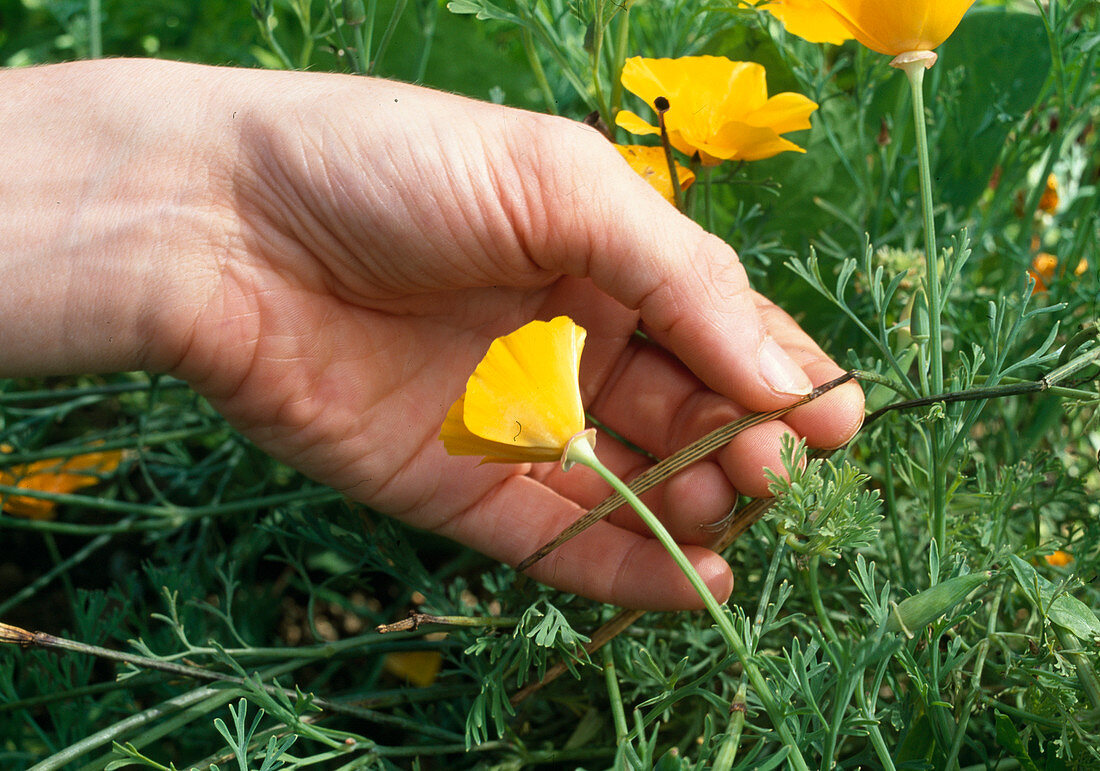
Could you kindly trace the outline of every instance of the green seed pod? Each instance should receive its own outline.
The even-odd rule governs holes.
[[[911,636],[913,631],[922,628],[950,610],[961,601],[972,591],[986,582],[993,574],[988,571],[954,577],[907,598],[893,608],[886,624],[886,629],[891,632],[903,632]]]

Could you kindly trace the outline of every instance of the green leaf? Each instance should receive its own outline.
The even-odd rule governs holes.
[[[519,17],[504,10],[484,0],[452,0],[447,5],[447,9],[453,14],[474,14],[478,20],[486,20],[490,19],[522,25],[522,21]]]
[[[1050,622],[1068,631],[1077,637],[1086,640],[1100,635],[1100,621],[1093,610],[1085,603],[1066,593],[1060,593],[1060,587],[1042,576],[1027,562],[1015,555],[1010,555],[1010,564],[1020,586],[1027,594],[1033,605],[1042,610]]]
[[[1100,634],[1100,621],[1090,607],[1073,596],[1066,594],[1062,594],[1055,598],[1047,609],[1047,617],[1051,623],[1063,628],[1082,640],[1088,640]]]
[[[1039,771],[1038,766],[1032,761],[1025,745],[1011,720],[1000,712],[995,712],[996,732],[999,745],[1010,753],[1020,764],[1020,768],[1024,771]]]

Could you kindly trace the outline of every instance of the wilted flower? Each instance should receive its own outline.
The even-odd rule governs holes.
[[[848,28],[822,0],[770,0],[765,4],[757,7],[767,12],[779,20],[788,32],[813,43],[840,44],[854,37]]]
[[[549,322],[534,321],[509,334],[494,341],[468,381],[465,393],[451,406],[441,429],[440,438],[449,454],[484,456],[487,462],[523,463],[560,460],[571,439],[584,430],[585,420],[578,381],[579,363],[586,332],[564,315]]]
[[[698,153],[703,165],[712,166],[726,160],[761,160],[785,151],[805,152],[799,146],[781,137],[782,133],[810,128],[809,116],[818,106],[802,94],[787,92],[768,98],[765,69],[757,63],[732,61],[723,57],[699,56],[670,59],[631,58],[626,61],[622,75],[623,86],[651,106],[658,97],[665,97],[670,105],[663,118],[672,147],[690,156]],[[616,115],[616,123],[631,133],[642,135],[659,134],[660,129],[625,109]]]
[[[675,203],[673,185],[663,147],[635,145],[615,145],[615,147],[635,171],[671,203]],[[696,176],[691,170],[675,162],[680,189],[687,190],[694,181]]]
[[[65,458],[51,458],[0,469],[0,484],[31,490],[64,494],[99,483],[103,475],[113,472],[120,463],[123,453],[119,451],[102,451],[81,454]],[[48,520],[55,516],[56,502],[27,496],[9,495],[2,498],[2,509],[10,514],[36,520]],[[2,445],[0,451],[12,452],[11,446]]]

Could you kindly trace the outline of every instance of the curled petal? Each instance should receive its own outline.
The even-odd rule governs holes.
[[[450,409],[442,427],[440,437],[449,453],[459,455],[484,455],[489,462],[536,462],[559,459],[568,440],[585,427],[578,380],[579,362],[586,331],[566,317],[558,317],[549,322],[535,321],[506,336],[495,340],[467,383],[466,392]]]

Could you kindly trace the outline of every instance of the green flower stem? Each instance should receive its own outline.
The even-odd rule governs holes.
[[[926,290],[929,300],[929,356],[931,372],[931,385],[935,392],[942,392],[943,384],[941,310],[942,306],[940,279],[938,272],[938,261],[927,133],[924,114],[923,83],[927,60],[919,59],[899,65],[907,77],[911,88],[914,120],[918,157],[925,246],[926,270]]]
[[[959,768],[958,756],[965,738],[968,724],[975,703],[982,690],[982,677],[991,640],[996,637],[1000,606],[1004,591],[1004,586],[994,595],[990,608],[989,619],[986,630],[986,636],[977,644],[978,651],[971,681],[971,688],[964,701],[954,737],[947,755],[945,766],[950,771]]]
[[[713,204],[712,200],[712,168],[708,167],[702,167],[699,173],[703,178],[704,206],[704,226],[707,231],[711,233],[715,233]]]
[[[617,678],[615,663],[611,645],[606,645],[601,650],[603,661],[604,672],[615,729],[616,739],[616,744],[620,746],[626,741],[629,734],[629,729],[627,725],[621,694]]]
[[[711,771],[729,771],[736,760],[745,722],[746,707],[745,703],[746,691],[743,679],[731,704],[730,718],[725,737],[722,742],[717,753]]]
[[[89,49],[88,53],[89,59],[99,59],[103,57],[102,31],[102,21],[101,0],[88,0]]]
[[[839,644],[839,638],[826,612],[820,595],[819,574],[820,555],[814,554],[810,559],[808,569],[808,583],[813,606],[824,633],[831,645]]]
[[[735,628],[727,611],[718,602],[694,567],[664,526],[633,491],[599,461],[591,444],[585,441],[570,442],[565,460],[583,464],[594,471],[627,501],[670,555],[699,595],[731,651],[736,655],[783,743],[789,749],[788,762],[799,771],[808,771],[808,767],[793,736],[788,728],[784,714],[762,673],[753,660],[743,640]]]
[[[861,687],[855,687],[855,695],[864,719],[869,726],[868,736],[883,769],[887,771],[894,771],[895,767],[892,758],[891,753],[884,740],[879,729],[880,720],[875,717],[869,704],[865,689]]]
[[[376,632],[383,634],[405,631],[414,631],[424,624],[434,624],[448,626],[483,627],[511,627],[517,625],[521,619],[517,617],[454,616],[454,615],[445,616],[416,612],[412,612],[409,617],[397,622],[376,626]]]
[[[132,732],[165,719],[171,719],[178,714],[189,715],[188,722],[209,713],[240,695],[240,691],[214,687],[201,687],[187,693],[167,699],[150,708],[130,716],[55,753],[32,767],[29,771],[56,771],[79,758],[110,743],[121,739]]]
[[[525,27],[521,32],[522,44],[537,85],[544,101],[544,105],[548,113],[557,116],[559,112],[553,90],[548,80],[540,60],[533,36]]]
[[[944,389],[943,362],[943,345],[941,319],[943,305],[939,275],[928,142],[924,113],[923,86],[924,72],[929,63],[927,58],[913,57],[906,61],[895,60],[894,65],[905,72],[911,89],[918,158],[924,233],[926,270],[925,287],[929,302],[929,337],[926,349],[930,368],[930,389],[932,393],[941,393]],[[942,554],[948,554],[946,540],[946,458],[941,458],[940,450],[943,445],[943,428],[935,421],[930,430],[930,461],[933,486],[931,505],[932,534]]]
[[[622,4],[618,17],[618,24],[615,39],[615,44],[612,56],[612,63],[610,75],[612,83],[612,88],[609,109],[609,129],[613,130],[615,117],[622,104],[623,87],[621,81],[621,76],[626,57],[626,52],[629,44],[630,10],[634,0],[628,0]]]
[[[590,56],[591,77],[594,96],[596,100],[598,113],[607,125],[611,125],[613,120],[601,81],[601,65],[603,57],[603,46],[604,38],[609,22],[605,15],[606,6],[602,3],[597,3],[593,28],[592,44]]]
[[[394,6],[389,20],[372,58],[368,62],[367,75],[374,75],[377,64],[384,58],[392,38],[403,16],[408,0],[397,0]]]

